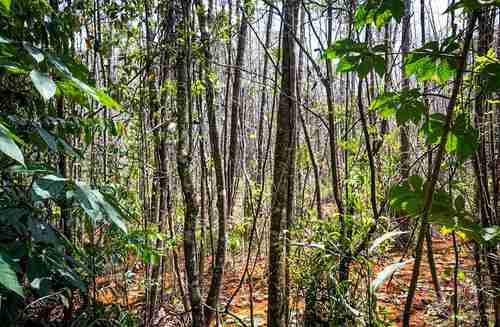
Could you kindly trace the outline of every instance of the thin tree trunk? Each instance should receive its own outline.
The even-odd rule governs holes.
[[[294,176],[293,165],[295,153],[294,149],[296,132],[296,104],[295,93],[296,89],[295,80],[296,69],[294,43],[295,34],[297,0],[288,0],[283,5],[282,65],[282,77],[277,119],[277,127],[275,145],[274,170],[272,192],[271,217],[269,253],[268,305],[268,327],[283,327],[286,323],[286,313],[287,303],[286,293],[283,289],[284,284],[283,265],[284,238],[288,236],[282,234],[282,228],[286,224],[290,206],[292,199],[289,195],[294,192],[290,183]]]
[[[243,66],[247,40],[248,28],[248,19],[246,10],[250,5],[250,0],[245,0],[242,9],[240,22],[238,44],[234,72],[231,103],[231,119],[229,145],[227,176],[227,211],[230,218],[232,214],[233,202],[235,195],[235,174],[238,157],[237,148],[239,143],[238,138],[238,119],[240,115],[241,99],[241,70]]]
[[[189,65],[187,58],[189,43],[190,24],[191,14],[191,0],[182,0],[177,3],[179,21],[177,25],[177,46],[176,65],[177,91],[176,95],[177,109],[177,167],[183,193],[185,210],[184,227],[184,249],[185,265],[187,276],[192,315],[192,327],[202,327],[204,322],[203,313],[203,305],[200,290],[198,270],[196,266],[196,241],[195,237],[196,223],[199,210],[199,205],[196,199],[191,168],[191,155],[189,152],[189,137],[190,133],[189,129],[191,125],[187,119],[188,110],[187,91],[190,86],[188,81],[187,72]]]
[[[207,29],[207,25],[211,20],[211,3],[208,11],[204,11],[204,6],[201,0],[196,0],[195,3],[197,7],[199,25],[203,47],[203,71],[206,93],[206,109],[208,118],[210,143],[211,147],[211,154],[214,165],[216,181],[217,196],[218,232],[218,237],[215,262],[213,267],[212,278],[206,301],[207,305],[205,309],[205,325],[209,326],[214,316],[214,312],[209,308],[216,308],[223,278],[224,270],[226,247],[226,225],[225,190],[222,159],[219,147],[219,140],[214,102],[215,90],[213,83],[210,77],[212,70],[211,64],[212,58],[210,43],[210,35]]]

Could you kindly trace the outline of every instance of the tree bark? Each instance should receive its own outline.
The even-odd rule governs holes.
[[[179,0],[177,4],[177,9],[180,20],[176,26],[177,30],[176,78],[177,78],[176,84],[177,90],[176,96],[177,112],[177,147],[176,151],[177,163],[177,167],[184,199],[184,238],[183,242],[184,250],[185,265],[187,276],[192,315],[192,327],[203,327],[203,305],[200,291],[199,278],[196,262],[196,241],[195,237],[196,223],[199,210],[199,205],[195,195],[195,190],[191,168],[191,153],[189,153],[189,130],[191,125],[187,117],[188,112],[187,91],[190,86],[187,77],[187,70],[190,65],[187,56],[188,54],[191,12],[191,0]]]
[[[289,196],[293,191],[291,181],[294,176],[293,165],[296,128],[296,101],[295,97],[296,87],[295,82],[296,68],[294,47],[296,10],[298,4],[297,0],[287,0],[283,5],[282,63],[282,76],[277,118],[277,123],[272,191],[271,218],[269,252],[268,309],[268,327],[283,327],[286,323],[286,316],[287,300],[284,290],[283,261],[284,239],[288,235],[283,235],[282,229],[287,220],[290,203],[293,199]]]

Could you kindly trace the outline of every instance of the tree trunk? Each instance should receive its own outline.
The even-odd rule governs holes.
[[[185,265],[187,276],[192,315],[192,327],[203,327],[203,305],[200,291],[199,278],[196,262],[195,236],[196,224],[199,209],[199,205],[195,195],[195,191],[191,169],[191,153],[188,152],[189,144],[189,129],[191,125],[187,118],[188,110],[187,95],[187,91],[190,87],[187,76],[187,70],[190,63],[187,59],[189,43],[191,2],[190,0],[182,0],[177,3],[178,16],[180,20],[176,27],[177,29],[177,44],[176,67],[177,81],[176,85],[177,89],[176,97],[177,109],[177,167],[184,199],[185,212],[184,223],[184,249]]]
[[[288,213],[292,199],[289,195],[294,191],[291,182],[294,176],[293,165],[296,128],[296,116],[295,81],[296,69],[294,44],[296,11],[298,3],[296,0],[288,0],[284,3],[283,10],[282,59],[282,76],[277,118],[277,123],[272,191],[271,217],[269,253],[268,308],[268,327],[283,327],[286,323],[286,317],[287,299],[283,288],[284,284],[283,263],[284,239],[288,235],[283,235],[282,229],[287,220]]]

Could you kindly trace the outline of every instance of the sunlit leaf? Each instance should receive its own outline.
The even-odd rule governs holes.
[[[26,51],[34,58],[37,63],[41,63],[44,59],[45,58],[43,53],[38,49],[34,47],[29,43],[27,42],[23,42],[23,46]]]
[[[37,201],[49,199],[55,199],[59,198],[64,190],[67,179],[53,175],[48,175],[41,177],[37,178],[33,183],[32,188],[32,200]]]
[[[13,134],[4,126],[0,123],[0,151],[9,157],[24,165],[24,157],[21,151],[17,145],[14,141]]]
[[[17,278],[16,272],[9,260],[4,254],[0,253],[0,284],[7,289],[14,292],[20,296],[24,297],[24,293],[22,287]]]
[[[355,13],[354,22],[356,29],[360,31],[363,26],[374,24],[380,31],[381,27],[388,24],[393,18],[396,22],[400,23],[404,13],[404,2],[401,0],[365,0],[362,4],[358,6]]]
[[[5,10],[8,12],[10,11],[11,7],[12,0],[0,0],[0,4],[4,9]]]
[[[36,70],[31,70],[30,75],[31,79],[35,87],[45,100],[49,100],[55,95],[56,89],[56,85],[52,79],[50,78],[48,74],[40,72]]]
[[[406,265],[411,262],[413,262],[413,259],[412,259],[402,262],[395,263],[388,266],[382,271],[380,272],[370,286],[370,289],[372,293],[376,292],[379,287],[389,278],[397,271],[404,267]]]
[[[389,232],[384,234],[376,239],[374,241],[372,245],[368,250],[369,253],[373,253],[382,243],[388,240],[396,238],[398,236],[403,235],[408,233],[408,232],[396,230],[396,231]]]

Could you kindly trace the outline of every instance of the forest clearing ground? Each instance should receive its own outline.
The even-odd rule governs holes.
[[[426,257],[423,261],[412,315],[412,326],[451,326],[453,322],[452,305],[454,256],[452,239],[450,235],[444,236],[437,233],[433,238],[433,249],[440,283],[443,295],[443,301],[438,303],[432,284],[432,280]],[[397,326],[401,326],[401,318],[412,271],[412,263],[410,263],[394,274],[393,278],[385,282],[377,291],[377,311],[380,318]],[[474,300],[475,291],[473,283],[473,272],[474,260],[465,242],[460,242],[459,246],[460,250],[459,261],[460,266],[458,286],[460,315],[462,321],[461,326],[469,326],[465,321],[472,321],[476,312]],[[259,256],[253,278],[253,310],[254,322],[256,326],[266,326],[267,316],[267,285],[266,260]],[[236,260],[228,262],[220,298],[220,303],[225,305],[238,286],[244,266],[244,256],[235,255]],[[228,310],[250,326],[250,313],[249,288],[248,283],[244,283],[239,292],[234,298]],[[99,285],[108,284],[98,292],[98,301],[107,304],[113,303],[125,305],[124,297],[117,294],[115,282],[110,277],[98,279]],[[144,289],[142,285],[143,271],[137,271],[135,282],[128,289],[128,305],[134,307],[142,307],[144,296]],[[399,261],[404,252],[395,249],[379,259],[374,269],[374,276],[388,265]],[[303,312],[303,303],[300,301],[291,305],[296,308],[294,316],[299,318]],[[227,314],[224,318],[226,326],[238,326],[237,319]],[[210,276],[207,272],[202,280],[203,289],[207,290]],[[171,277],[168,273],[165,277],[166,295],[170,289]],[[181,305],[177,305],[182,312]]]

